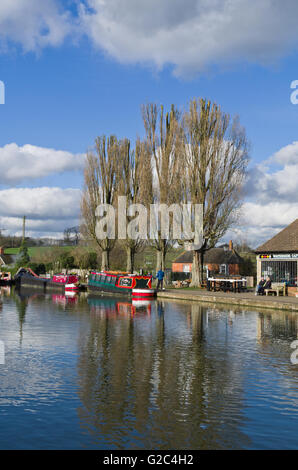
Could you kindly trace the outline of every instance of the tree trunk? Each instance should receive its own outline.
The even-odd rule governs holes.
[[[198,250],[194,251],[193,252],[192,274],[191,284],[189,285],[192,287],[199,287],[202,285],[203,281],[203,263],[204,255],[203,251],[196,251]]]
[[[156,251],[157,256],[156,261],[156,272],[158,272],[161,268],[161,251],[159,250]]]
[[[127,246],[126,250],[127,258],[127,272],[129,273],[133,273],[134,267],[134,258],[135,254],[133,249],[131,246]]]
[[[102,258],[101,269],[102,271],[109,270],[109,251],[107,250],[103,250],[102,253]]]
[[[200,286],[204,285],[203,284],[204,278],[204,251],[201,251],[200,254],[199,273],[200,282]]]
[[[162,271],[166,271],[165,270],[166,250],[164,246],[162,246],[160,250],[157,250],[156,270],[156,272],[161,269]]]

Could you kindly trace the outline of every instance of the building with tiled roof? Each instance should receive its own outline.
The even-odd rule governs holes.
[[[232,241],[230,241],[228,245],[223,245],[219,247],[213,248],[207,251],[204,256],[204,267],[209,272],[235,275],[240,273],[240,267],[243,260],[241,256],[234,250]],[[192,251],[185,251],[172,262],[172,272],[179,272],[190,273],[192,268],[193,255]]]
[[[269,276],[273,282],[286,282],[289,287],[297,287],[298,257],[298,219],[297,219],[277,234],[256,249],[257,259],[257,281],[263,276],[264,277]]]

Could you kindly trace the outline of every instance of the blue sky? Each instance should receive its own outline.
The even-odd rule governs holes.
[[[226,112],[239,115],[251,145],[251,171],[247,184],[243,215],[238,228],[226,236],[246,240],[255,246],[298,217],[298,198],[296,188],[298,171],[298,107],[290,103],[291,81],[298,79],[297,64],[298,35],[293,17],[297,18],[298,6],[294,1],[276,2],[269,0],[208,1],[204,0],[171,1],[101,0],[72,1],[2,0],[0,8],[0,78],[6,86],[5,105],[0,105],[0,226],[12,233],[20,233],[22,214],[28,216],[28,233],[34,236],[58,236],[64,228],[77,224],[84,154],[98,135],[114,133],[134,139],[138,135],[144,135],[140,109],[141,104],[153,101],[169,107],[172,103],[183,109],[192,98],[202,96],[218,102]],[[60,210],[61,201],[70,206]]]

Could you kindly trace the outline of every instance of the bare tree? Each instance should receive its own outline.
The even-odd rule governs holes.
[[[142,106],[142,112],[147,141],[152,158],[153,180],[153,202],[156,203],[170,205],[180,200],[180,195],[178,190],[178,186],[180,181],[179,174],[179,160],[177,157],[177,142],[180,128],[179,123],[179,113],[173,104],[170,112],[164,113],[164,107],[152,103]],[[157,227],[156,236],[153,245],[157,251],[157,261],[156,270],[161,269],[165,269],[166,254],[172,243],[172,241],[163,237],[160,228],[160,224],[157,219]]]
[[[183,117],[183,138],[181,147],[181,155],[185,165],[183,198],[193,204],[203,204],[203,235],[204,241],[201,249],[193,251],[192,280],[192,285],[199,286],[203,279],[203,262],[205,252],[216,244],[237,219],[242,198],[241,190],[245,175],[248,162],[248,146],[245,131],[240,125],[237,117],[232,119],[228,114],[222,112],[219,106],[203,99],[191,101],[188,110]]]
[[[64,242],[67,246],[68,245],[71,243],[71,228],[66,228],[64,231]]]
[[[131,145],[129,139],[124,139],[120,144],[119,178],[118,191],[118,195],[126,197],[126,205],[139,204],[147,205],[150,199],[151,189],[151,178],[152,172],[149,153],[147,144],[137,139],[135,149],[131,149]],[[126,268],[128,272],[133,272],[134,268],[134,264],[135,254],[144,246],[145,242],[140,236],[134,238],[128,236],[122,242],[126,251],[127,259]],[[133,220],[133,215],[128,214],[127,217],[129,220]]]
[[[106,136],[98,137],[95,142],[95,153],[91,152],[87,154],[84,176],[84,187],[81,205],[82,227],[83,231],[87,237],[91,238],[100,248],[102,253],[102,258],[101,269],[105,270],[109,269],[109,254],[115,243],[115,239],[105,238],[99,239],[96,233],[97,218],[96,213],[97,207],[101,204],[105,204],[114,205],[117,191],[117,178],[118,174],[117,165],[119,157],[119,143],[116,137],[112,135],[108,139]]]
[[[75,226],[74,227],[70,227],[65,229],[64,232],[64,242],[67,243],[71,244],[78,245],[79,241],[79,227]]]

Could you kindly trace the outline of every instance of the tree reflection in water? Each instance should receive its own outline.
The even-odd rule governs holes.
[[[78,410],[82,427],[91,433],[95,442],[103,439],[107,448],[187,449],[228,447],[243,447],[249,444],[248,439],[239,431],[239,425],[244,418],[241,412],[242,400],[241,377],[227,354],[225,358],[216,354],[209,354],[209,347],[205,339],[208,309],[196,303],[176,307],[171,304],[158,301],[152,304],[151,321],[144,321],[144,310],[139,316],[137,311],[132,312],[132,306],[127,302],[126,315],[121,315],[124,309],[122,303],[108,297],[88,300],[92,312],[90,330],[87,336],[81,335],[79,342],[80,355],[78,367],[80,389],[79,393],[83,406]],[[233,403],[227,411],[225,398],[233,393]],[[237,388],[231,390],[231,383],[238,381]],[[229,416],[233,406],[233,416]]]

